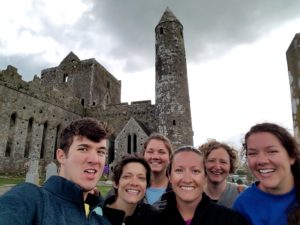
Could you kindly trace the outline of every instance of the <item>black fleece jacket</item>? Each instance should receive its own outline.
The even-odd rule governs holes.
[[[195,213],[192,219],[191,225],[250,225],[247,221],[242,215],[237,212],[223,206],[217,204],[211,201],[207,195],[203,192],[202,198],[196,209]],[[168,192],[163,197],[167,200],[167,204],[165,209],[160,212],[158,216],[156,221],[157,221],[155,225],[186,225],[186,224],[176,206],[176,198],[174,192]]]
[[[104,217],[110,221],[111,225],[153,225],[156,218],[157,218],[158,212],[153,206],[140,202],[137,206],[133,214],[132,215],[125,218],[125,212],[121,210],[111,208],[107,207],[108,204],[112,204],[115,200],[115,196],[108,197],[105,201],[103,209]]]

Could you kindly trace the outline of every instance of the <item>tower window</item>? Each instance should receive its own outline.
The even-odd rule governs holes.
[[[173,125],[175,126],[176,125],[176,121],[174,119],[173,121]]]
[[[164,32],[163,28],[161,26],[160,28],[160,32],[159,30],[160,34],[161,34],[165,33]]]
[[[110,83],[111,82],[107,81],[107,85],[106,85],[109,90],[110,87]]]
[[[81,99],[81,105],[84,106],[84,99]]]
[[[68,82],[68,74],[66,72],[63,76],[63,81],[64,83]]]

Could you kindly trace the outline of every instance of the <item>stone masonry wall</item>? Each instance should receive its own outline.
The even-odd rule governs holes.
[[[44,101],[4,85],[0,82],[0,96],[6,96],[0,102],[0,171],[7,173],[25,173],[24,166],[28,159],[28,157],[33,149],[37,149],[40,153],[42,158],[40,162],[41,165],[46,165],[54,159],[54,151],[56,147],[56,142],[60,129],[67,123],[81,116],[81,115],[70,110]],[[10,154],[8,150],[8,144],[10,147]],[[43,148],[43,154],[41,152]]]
[[[296,34],[289,47],[286,53],[288,69],[289,80],[290,84],[291,97],[292,109],[293,122],[294,130],[294,135],[297,140],[300,141],[300,130],[299,132],[300,124],[300,34]]]

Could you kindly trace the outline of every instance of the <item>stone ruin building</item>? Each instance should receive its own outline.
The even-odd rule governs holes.
[[[293,121],[294,135],[298,142],[300,142],[300,129],[299,131],[300,125],[300,33],[297,33],[293,39],[286,53],[287,62],[289,79],[290,85],[291,97],[292,111]]]
[[[72,120],[83,117],[92,117],[98,120],[107,122],[112,128],[114,132],[111,138],[108,159],[108,163],[112,163],[124,154],[142,151],[144,140],[153,132],[159,132],[169,137],[175,147],[193,144],[193,136],[189,92],[183,32],[183,26],[167,7],[155,29],[156,72],[155,77],[155,104],[151,104],[151,100],[131,102],[131,104],[121,102],[121,81],[116,79],[112,74],[93,58],[82,60],[71,51],[57,67],[42,69],[40,77],[36,76],[29,82],[23,81],[16,68],[10,65],[0,73],[0,173],[25,174],[24,167],[34,153],[38,161],[40,172],[45,173],[45,167],[55,159],[55,151],[58,146],[57,140],[62,128]]]

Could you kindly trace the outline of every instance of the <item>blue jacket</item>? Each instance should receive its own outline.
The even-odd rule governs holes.
[[[0,224],[3,225],[85,225],[89,224],[96,225],[107,225],[111,224],[102,216],[102,209],[100,206],[100,200],[96,196],[88,195],[88,203],[92,203],[90,206],[90,214],[86,218],[84,206],[83,195],[81,188],[78,185],[59,176],[51,176],[41,188],[31,183],[24,183],[16,186],[2,196],[0,198]]]
[[[284,225],[288,224],[287,220],[289,212],[296,206],[297,202],[296,195],[296,189],[295,187],[290,191],[288,193],[275,195],[275,194],[268,193],[261,190],[258,187],[259,182],[257,181],[244,191],[240,195],[236,200],[233,205],[233,209],[239,212],[245,216],[249,220],[251,224],[260,225],[268,224],[269,225]]]

